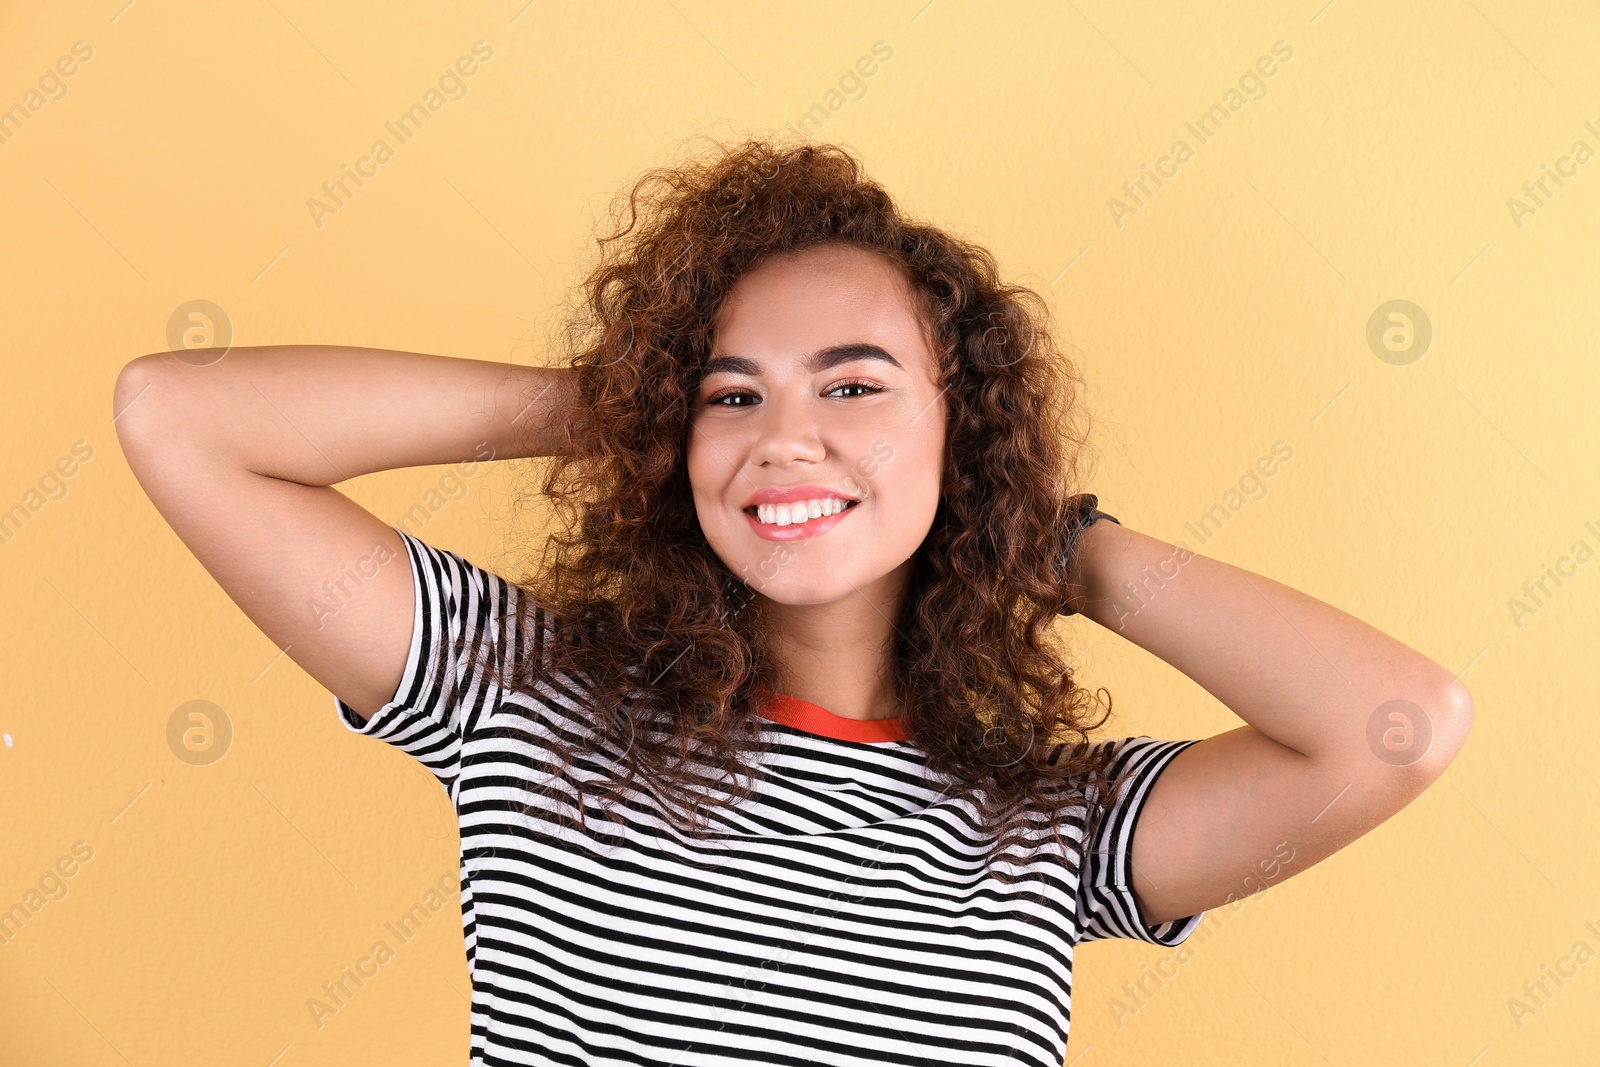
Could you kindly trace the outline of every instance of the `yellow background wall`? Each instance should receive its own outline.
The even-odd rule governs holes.
[[[1119,942],[1081,950],[1069,1056],[1091,1064],[1581,1064],[1600,1046],[1595,650],[1600,611],[1595,314],[1600,265],[1600,18],[1591,4],[1232,3],[1204,13],[1150,3],[786,5],[502,3],[333,6],[290,0],[219,4],[109,1],[8,7],[0,31],[0,105],[28,109],[0,143],[4,371],[0,506],[27,512],[0,544],[0,592],[7,609],[0,758],[0,909],[54,892],[0,947],[0,1062],[11,1065],[464,1063],[469,1032],[452,817],[444,792],[404,755],[341,728],[330,697],[252,627],[166,527],[125,466],[111,425],[112,382],[126,360],[169,345],[168,318],[195,299],[223,308],[238,344],[337,343],[541,363],[550,314],[588,253],[593,213],[640,168],[667,161],[690,134],[780,130],[822,103],[811,137],[850,144],[908,208],[989,244],[1011,274],[1049,295],[1094,384],[1101,503],[1129,525],[1307,590],[1463,673],[1478,712],[1466,751],[1420,801],[1337,856],[1209,920],[1184,953]],[[493,568],[506,565],[543,516],[511,514],[512,474],[502,463],[457,484],[447,468],[392,471],[343,488],[390,522],[443,484],[457,487],[419,534]],[[1116,694],[1115,733],[1200,738],[1239,722],[1175,670],[1084,621],[1085,677]],[[176,757],[168,721],[189,700],[214,702],[232,728],[223,758],[198,766]],[[480,40],[493,54],[405,145],[384,130]],[[316,1019],[307,1004],[382,939],[395,954],[338,1012]],[[1426,351],[1369,345],[1369,320],[1396,299],[1433,332]],[[335,213],[306,206],[382,138],[396,150]],[[403,945],[385,926],[419,903],[431,918]],[[1202,142],[1186,125],[1220,102],[1227,119]],[[893,55],[856,83],[845,77],[880,41]],[[1559,167],[1568,175],[1535,201],[1522,188]],[[1170,176],[1129,197],[1147,165]],[[1251,475],[1281,441],[1270,479]]]

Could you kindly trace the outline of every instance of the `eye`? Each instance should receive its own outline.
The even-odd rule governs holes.
[[[747,404],[722,403],[734,397],[755,397],[754,393],[736,388],[731,388],[708,398],[705,402],[707,406],[740,407],[750,406]],[[828,390],[829,394],[842,389],[851,388],[866,389],[866,393],[856,396],[867,395],[883,391],[883,387],[873,382],[865,380],[853,380],[839,383]]]
[[[722,406],[726,407],[747,406],[743,405],[724,404],[722,401],[737,396],[751,396],[755,395],[748,392],[734,389],[726,391],[715,395],[707,399],[706,406]]]
[[[829,390],[830,393],[840,389],[851,388],[861,388],[867,390],[867,394],[856,394],[859,395],[868,395],[882,391],[882,387],[872,382],[864,380],[854,380],[841,383]]]

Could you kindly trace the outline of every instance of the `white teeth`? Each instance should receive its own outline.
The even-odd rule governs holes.
[[[767,504],[757,505],[757,520],[763,524],[784,526],[838,513],[848,506],[847,501],[837,498],[820,498],[783,504]]]

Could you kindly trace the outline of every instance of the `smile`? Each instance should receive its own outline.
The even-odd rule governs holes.
[[[859,502],[851,501],[840,511],[782,525],[760,522],[756,507],[743,509],[748,521],[756,534],[767,540],[783,542],[808,539],[827,532],[858,507]]]

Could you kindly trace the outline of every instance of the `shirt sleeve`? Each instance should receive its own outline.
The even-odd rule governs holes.
[[[1180,945],[1201,923],[1204,911],[1154,926],[1145,924],[1132,888],[1131,848],[1138,820],[1155,780],[1179,753],[1199,740],[1159,740],[1141,736],[1097,743],[1109,747],[1114,756],[1107,770],[1113,779],[1126,772],[1126,780],[1109,811],[1092,805],[1079,872],[1078,903],[1079,942],[1123,937],[1164,946]]]
[[[353,733],[381,739],[420,761],[452,796],[460,773],[462,740],[472,731],[497,692],[488,675],[500,667],[515,618],[517,587],[499,576],[473,564],[455,552],[439,549],[393,526],[401,537],[412,574],[414,594],[413,628],[404,670],[393,698],[364,722],[349,706],[335,695],[335,706],[341,722]]]

